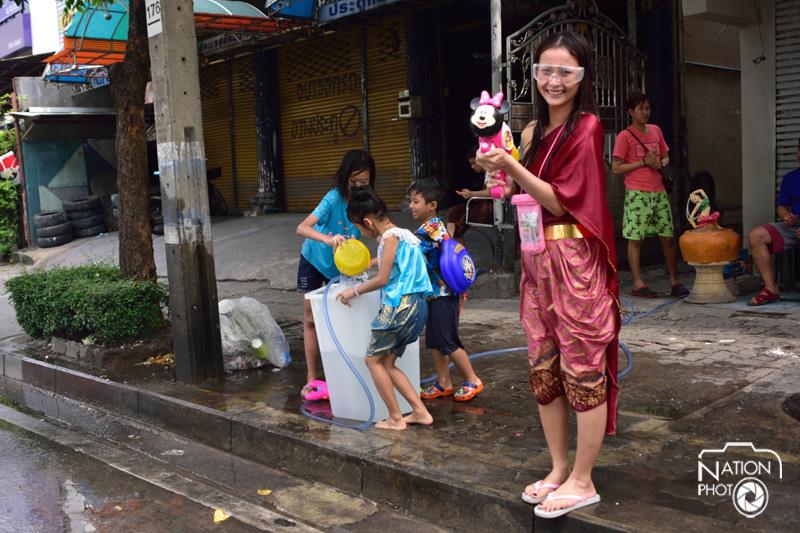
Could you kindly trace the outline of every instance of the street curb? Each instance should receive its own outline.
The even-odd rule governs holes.
[[[11,255],[13,262],[21,264],[30,266],[35,264],[35,260],[29,255],[19,251],[14,251]]]
[[[488,531],[499,529],[518,531],[629,531],[628,527],[582,512],[576,512],[556,520],[534,520],[531,506],[508,495],[468,486],[440,477],[433,477],[432,473],[311,439],[304,439],[274,424],[256,422],[245,413],[231,414],[57,366],[27,357],[5,352],[2,357],[3,378],[0,382],[0,395],[51,418],[59,419],[59,405],[61,397],[81,401],[143,421],[232,454],[299,476],[318,481],[428,520],[432,517],[444,527]]]

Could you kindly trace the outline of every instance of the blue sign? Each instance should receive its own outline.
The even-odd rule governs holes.
[[[349,16],[358,14],[376,8],[394,3],[400,0],[335,0],[320,6],[318,13],[318,21],[322,23],[329,22]]]
[[[283,17],[291,17],[309,19],[314,18],[314,8],[317,0],[268,0],[265,7],[269,15],[275,15]]]

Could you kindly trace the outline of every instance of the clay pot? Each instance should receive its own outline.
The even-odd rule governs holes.
[[[684,260],[690,263],[718,263],[727,262],[737,259],[741,246],[741,240],[740,235],[729,228],[707,227],[705,228],[687,231],[679,238],[679,245]]]

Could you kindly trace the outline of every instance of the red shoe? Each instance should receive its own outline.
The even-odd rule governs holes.
[[[484,383],[476,384],[465,381],[459,389],[455,392],[453,399],[458,402],[464,402],[468,401],[472,399],[480,393],[484,388]]]
[[[766,288],[763,288],[762,290],[747,302],[747,306],[761,306],[776,302],[780,299],[778,294],[773,293]]]
[[[425,400],[429,400],[453,395],[453,388],[451,387],[445,388],[440,385],[438,381],[425,388],[421,392],[420,397]]]

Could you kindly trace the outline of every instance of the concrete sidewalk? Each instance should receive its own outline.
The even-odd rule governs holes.
[[[212,235],[217,279],[221,281],[258,281],[274,289],[293,290],[296,286],[297,267],[303,238],[297,235],[295,228],[307,215],[292,213],[283,213],[256,217],[231,217],[214,219],[212,223]],[[33,248],[20,251],[23,262],[46,269],[57,266],[74,266],[94,262],[118,263],[118,232],[113,232],[92,238],[78,239],[60,247],[43,249]],[[492,256],[490,230],[474,230],[467,233],[467,244],[479,268],[490,269]],[[160,277],[166,277],[167,271],[163,237],[153,235],[153,243],[157,272]],[[419,226],[406,212],[392,212],[391,216],[399,226],[415,229]],[[377,248],[375,243],[365,240],[373,255]]]

